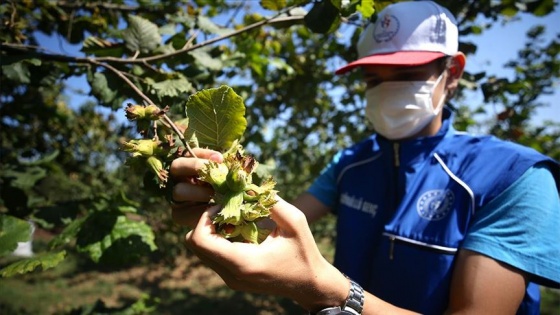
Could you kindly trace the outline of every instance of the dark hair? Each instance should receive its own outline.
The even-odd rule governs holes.
[[[433,61],[438,64],[437,65],[439,71],[442,72],[449,67],[450,67],[453,61],[453,56],[446,55],[446,56],[439,58]]]

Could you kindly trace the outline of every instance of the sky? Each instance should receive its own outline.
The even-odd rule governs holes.
[[[538,17],[528,14],[521,14],[519,20],[512,21],[504,25],[496,24],[490,29],[484,31],[482,35],[476,35],[465,37],[466,40],[474,42],[478,46],[476,54],[468,57],[467,62],[466,71],[473,73],[484,71],[488,73],[502,74],[511,78],[513,77],[513,71],[504,69],[503,65],[509,61],[516,59],[518,50],[523,47],[526,41],[526,31],[536,24],[543,24],[546,28],[545,38],[550,39],[560,34],[560,6],[556,4],[555,11],[544,17]],[[533,121],[536,124],[541,124],[543,120],[551,120],[556,122],[560,122],[560,82],[556,82],[555,92],[553,95],[541,97],[541,101],[551,104],[550,106],[539,109],[536,116]],[[482,94],[479,90],[475,95],[471,95],[473,104],[483,104]]]
[[[544,17],[538,17],[528,14],[520,14],[519,18],[504,25],[494,24],[480,35],[473,35],[459,39],[471,41],[478,46],[477,51],[474,55],[470,55],[467,60],[466,71],[474,73],[485,71],[490,74],[512,77],[512,70],[502,68],[505,63],[516,58],[518,50],[524,46],[526,39],[525,35],[528,29],[537,24],[544,24],[546,28],[546,38],[549,40],[560,33],[560,6],[557,5],[554,12]],[[539,126],[545,120],[552,120],[560,123],[560,86],[557,86],[555,95],[543,96],[540,100],[551,105],[538,109],[532,123]],[[68,83],[70,87],[67,92],[71,106],[78,106],[86,100],[94,100],[87,96],[88,88],[84,78],[70,80]],[[50,50],[66,54],[81,55],[79,46],[71,46],[56,38],[43,35],[38,35],[39,42]],[[467,102],[474,108],[483,104],[482,92],[478,90],[467,95]],[[492,109],[487,106],[487,110]],[[499,107],[496,111],[500,111]]]

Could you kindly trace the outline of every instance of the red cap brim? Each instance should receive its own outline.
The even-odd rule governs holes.
[[[343,74],[357,67],[372,65],[402,66],[414,66],[423,65],[445,56],[443,53],[430,51],[401,51],[397,52],[384,54],[379,54],[363,57],[340,68],[335,71],[335,75]]]

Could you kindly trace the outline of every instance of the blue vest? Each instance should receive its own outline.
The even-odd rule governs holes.
[[[510,142],[502,141],[490,136],[477,137],[456,131],[451,126],[452,116],[446,110],[442,128],[437,135],[403,142],[393,142],[379,136],[374,135],[344,151],[335,169],[337,181],[338,204],[336,208],[337,220],[337,249],[334,263],[340,270],[359,283],[369,292],[390,303],[425,314],[443,314],[447,306],[454,260],[464,238],[474,213],[502,192],[532,166],[541,161],[553,161],[538,152]],[[530,283],[518,314],[538,314],[540,297],[538,285]]]

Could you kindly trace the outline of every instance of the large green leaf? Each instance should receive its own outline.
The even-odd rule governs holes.
[[[162,39],[157,25],[148,20],[138,16],[130,15],[128,18],[128,28],[123,31],[123,37],[125,41],[127,49],[134,52],[138,51],[142,53],[148,53],[155,49],[161,43]]]
[[[17,247],[19,242],[25,242],[29,240],[31,235],[31,228],[28,222],[24,220],[11,216],[3,214],[0,214],[0,257],[12,253]]]
[[[54,253],[48,253],[25,259],[17,261],[11,264],[0,270],[0,277],[10,277],[17,274],[22,274],[30,272],[34,270],[35,268],[40,267],[44,270],[57,266],[60,262],[64,260],[67,251],[61,251]]]
[[[242,98],[234,92],[232,88],[224,85],[218,88],[213,88],[200,91],[190,96],[186,106],[186,113],[189,120],[189,126],[186,137],[189,139],[194,133],[198,139],[200,146],[220,150],[229,149],[234,141],[241,138],[247,126],[247,121],[245,118],[245,106]]]
[[[154,241],[155,237],[150,227],[143,222],[138,221],[134,221],[123,215],[111,212],[95,212],[90,215],[82,225],[77,235],[77,249],[81,252],[88,254],[93,261],[98,262],[103,258],[104,260],[117,259],[116,263],[130,261],[135,258],[144,255],[148,252],[157,249]]]

